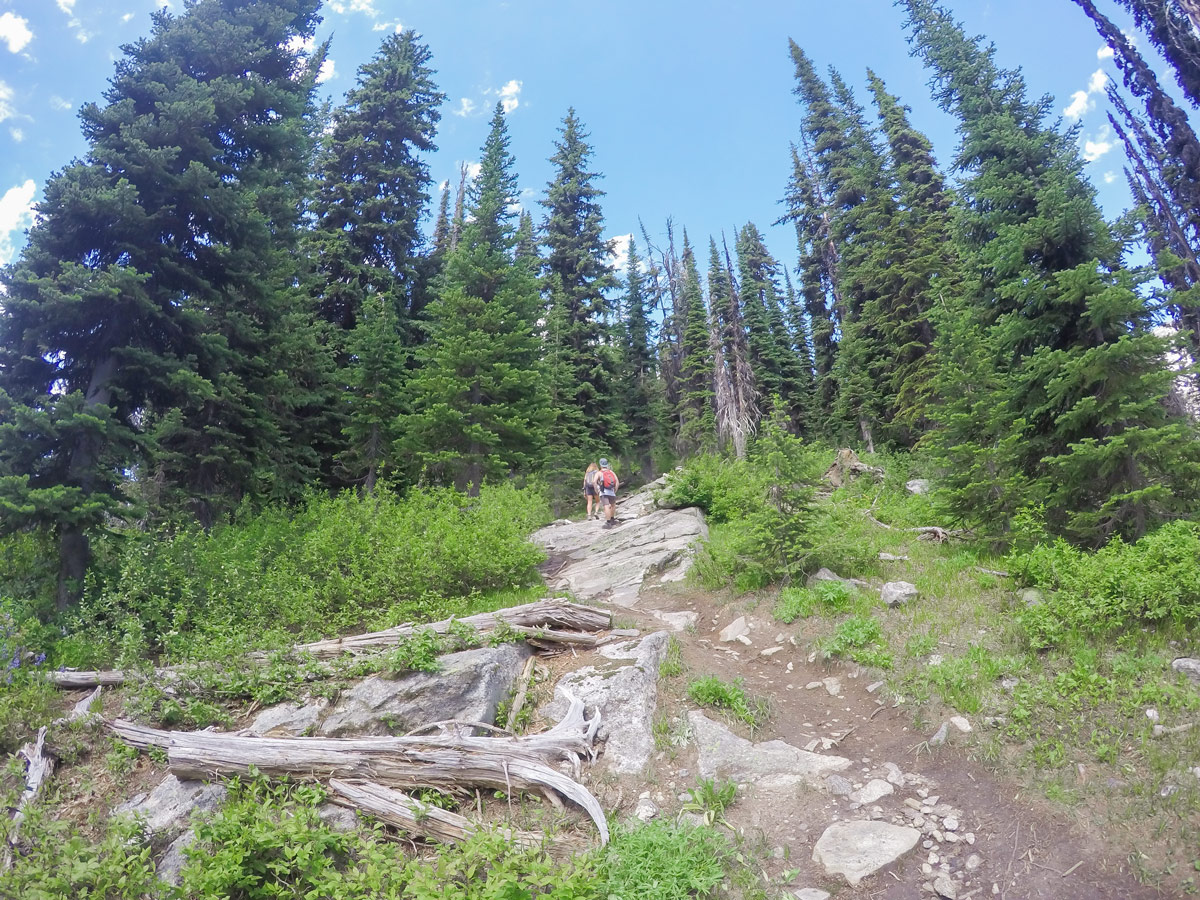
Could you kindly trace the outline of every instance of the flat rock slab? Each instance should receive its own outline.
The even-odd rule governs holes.
[[[693,710],[688,713],[689,724],[699,751],[698,765],[701,777],[722,778],[753,784],[767,790],[787,788],[802,784],[824,788],[823,780],[828,774],[848,768],[851,764],[850,759],[806,751],[779,740],[775,740],[756,744],[735,734],[722,724],[709,718],[700,711]]]
[[[542,708],[543,715],[560,721],[569,708],[568,692],[584,703],[589,715],[596,709],[600,712],[602,722],[596,736],[605,742],[603,760],[609,770],[618,774],[639,774],[645,769],[654,750],[652,725],[657,703],[657,684],[659,667],[666,656],[670,633],[661,630],[638,640],[604,646],[598,651],[607,661],[601,665],[587,666],[564,675],[557,683],[553,700]]]
[[[326,698],[318,698],[303,704],[289,703],[278,704],[262,711],[246,729],[251,734],[258,736],[280,737],[303,736],[313,734],[330,705]]]
[[[899,581],[884,584],[880,592],[880,600],[889,607],[895,607],[916,599],[919,595],[918,589],[911,583]]]
[[[320,736],[403,734],[431,723],[452,719],[492,724],[499,704],[509,695],[531,651],[527,644],[521,642],[465,651],[441,657],[441,669],[435,672],[414,672],[395,677],[375,676],[365,679],[343,694],[318,728]]]
[[[193,810],[204,812],[216,808],[225,798],[227,791],[223,785],[191,780],[180,780],[174,775],[169,775],[150,792],[136,795],[114,809],[114,814],[134,816],[142,820],[149,831],[155,835],[173,831],[186,825]]]
[[[827,874],[844,876],[851,886],[856,886],[866,877],[904,856],[916,846],[922,834],[917,829],[894,825],[880,821],[859,820],[861,821],[836,822],[828,827],[817,841],[813,851],[813,860],[824,867]]]
[[[563,567],[547,579],[552,589],[570,591],[577,600],[604,599],[619,606],[630,607],[636,604],[643,582],[652,575],[665,572],[673,580],[681,579],[690,567],[693,544],[709,535],[702,513],[696,509],[653,509],[651,492],[644,490],[618,503],[618,525],[606,529],[600,521],[589,520],[545,527],[530,537],[549,552],[565,559]]]
[[[694,611],[683,611],[675,612],[656,610],[650,610],[651,614],[657,619],[665,624],[674,631],[679,632],[695,627],[698,621],[698,613]]]

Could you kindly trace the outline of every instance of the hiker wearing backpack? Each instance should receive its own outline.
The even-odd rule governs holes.
[[[600,500],[605,513],[605,527],[611,527],[614,521],[615,514],[616,494],[619,487],[619,480],[610,467],[607,459],[601,458],[600,463],[600,469],[598,483],[600,490]]]
[[[589,464],[584,477],[584,490],[587,506],[587,520],[593,519],[593,504],[595,504],[595,517],[599,518],[601,509],[599,480],[600,470],[599,466],[594,462]]]

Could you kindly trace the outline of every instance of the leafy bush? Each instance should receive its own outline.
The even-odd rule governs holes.
[[[798,575],[806,569],[811,552],[810,531],[814,515],[812,499],[824,463],[818,454],[789,432],[781,421],[768,421],[754,441],[745,460],[707,454],[694,457],[679,471],[672,473],[660,502],[670,505],[694,505],[704,509],[715,526],[695,562],[696,572],[704,585],[715,588],[731,584],[740,591],[755,590],[773,582]]]
[[[360,628],[440,618],[470,610],[474,594],[538,583],[536,565],[545,557],[526,537],[545,518],[546,504],[539,493],[506,486],[486,487],[477,499],[448,490],[415,490],[403,498],[383,491],[365,499],[349,492],[335,497],[313,497],[297,510],[271,509],[204,532],[191,526],[170,533],[128,534],[109,540],[110,566],[92,574],[88,592],[55,663],[85,666],[108,664],[124,650],[131,659],[151,654],[173,659],[243,653],[248,640],[255,647],[281,646]]]
[[[44,676],[46,653],[34,651],[31,646],[39,643],[38,635],[30,636],[30,626],[20,626],[6,613],[0,611],[0,753],[11,753],[27,740],[37,728],[51,719],[57,707],[57,692]]]
[[[845,656],[865,665],[870,665],[882,668],[891,668],[892,658],[883,635],[882,628],[878,620],[869,616],[852,616],[841,623],[830,637],[818,643],[818,647],[828,656]]]
[[[683,804],[682,810],[701,814],[706,824],[710,826],[719,821],[723,821],[723,816],[726,809],[733,804],[737,793],[737,783],[732,781],[719,782],[710,778],[700,778],[696,787],[688,790],[689,800]]]
[[[1142,626],[1148,623],[1167,623],[1193,627],[1200,619],[1200,524],[1180,521],[1165,526],[1129,545],[1118,538],[1092,554],[1059,540],[1010,555],[1009,570],[1022,584],[1037,586],[1049,594],[1044,600],[1019,610],[1017,616],[1033,647],[1040,649],[1061,644],[1072,631],[1095,635]]]
[[[854,587],[846,582],[820,581],[811,588],[804,588],[793,586],[786,587],[781,591],[773,611],[774,618],[786,624],[790,624],[798,618],[806,618],[819,609],[830,614],[846,612],[858,594]]]
[[[600,881],[597,897],[612,900],[677,900],[689,897],[703,898],[713,896],[733,861],[734,853],[727,838],[708,827],[693,827],[662,821],[655,821],[643,826],[615,831],[611,842],[599,858]]]
[[[692,681],[688,687],[688,697],[698,704],[727,711],[753,728],[761,724],[768,718],[769,710],[763,701],[751,700],[745,692],[743,679],[736,679],[731,683],[710,675]]]

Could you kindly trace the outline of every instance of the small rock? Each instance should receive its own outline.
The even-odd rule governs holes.
[[[1035,588],[1026,588],[1018,593],[1018,598],[1022,604],[1028,607],[1040,605],[1044,600],[1044,596],[1043,592]]]
[[[1153,723],[1158,723],[1160,719],[1157,709],[1153,708],[1147,708],[1145,711],[1145,717]]]
[[[1005,676],[1000,680],[1000,685],[1003,690],[1011,692],[1021,682],[1018,678],[1011,676]]]
[[[919,811],[921,808],[921,802],[913,798],[906,798],[904,801],[904,805],[912,809]]]
[[[894,787],[886,781],[879,779],[873,779],[864,786],[850,795],[851,801],[865,805],[874,803],[885,796],[891,795],[894,791]]]
[[[943,663],[944,659],[941,654],[931,654],[927,661],[927,665],[931,667],[938,666]]]
[[[830,793],[836,796],[849,796],[853,790],[853,786],[850,781],[841,775],[834,774],[829,776],[825,779],[825,784]]]
[[[902,582],[890,582],[883,585],[880,594],[881,601],[890,607],[895,607],[916,599],[920,595],[914,584]]]
[[[812,860],[823,866],[828,875],[843,875],[851,886],[856,886],[866,877],[910,852],[920,839],[920,833],[914,829],[877,821],[860,820],[849,822],[835,822],[825,830],[814,846]]]
[[[651,613],[675,632],[681,632],[694,627],[698,620],[698,613],[694,611],[670,612],[655,610]]]
[[[823,680],[822,683],[829,695],[836,697],[841,695],[842,689],[840,680],[836,677],[828,677]]]
[[[822,687],[823,683],[820,681],[813,681],[806,684],[806,690],[813,690]]]
[[[725,627],[719,634],[719,640],[726,643],[735,641],[748,634],[750,629],[745,617],[738,618]]]
[[[904,774],[898,765],[890,762],[885,762],[882,767],[887,771],[886,780],[890,783],[896,786],[903,786],[905,782],[905,778]]]
[[[782,651],[784,647],[778,646],[774,646],[765,649],[760,652],[760,656],[768,658]]]
[[[794,668],[794,662],[788,662],[786,668],[786,672],[791,673]]]
[[[659,808],[653,801],[647,798],[640,799],[634,812],[634,816],[642,822],[648,822],[659,814]]]
[[[872,694],[879,690],[880,688],[884,686],[885,682],[881,680],[868,685],[866,689],[868,693]]]
[[[847,580],[826,568],[822,567],[815,573],[809,576],[806,581],[806,587],[810,588],[821,582],[828,581],[839,582],[843,582]]]
[[[972,731],[972,727],[966,717],[960,716],[952,716],[949,721],[962,733],[969,733]]]
[[[750,638],[744,634],[736,636],[735,640],[747,646],[751,646],[752,642]]]
[[[948,875],[943,873],[936,878],[933,885],[935,893],[946,900],[957,900],[957,887]]]
[[[969,845],[974,845],[976,839],[975,834],[971,832],[967,832],[964,837],[966,841]]]
[[[930,483],[928,479],[919,478],[909,480],[905,486],[908,491],[915,495],[923,495],[928,493],[930,489]]]
[[[967,858],[965,862],[965,868],[969,871],[973,871],[979,868],[982,864],[982,859],[979,854],[972,853]]]
[[[948,735],[948,723],[942,723],[942,725],[934,735],[930,737],[928,742],[932,746],[940,746],[946,742]]]
[[[959,820],[953,816],[949,816],[943,819],[942,826],[947,831],[957,831],[959,827]]]
[[[921,868],[922,872],[925,876],[931,876],[934,870],[932,865],[926,862],[922,864]]]
[[[793,894],[796,900],[830,900],[831,894],[823,890],[815,888],[804,888],[795,890]]]
[[[908,561],[909,557],[902,555],[896,555],[886,552],[881,551],[878,555],[878,559],[881,561],[895,562],[904,561]]]

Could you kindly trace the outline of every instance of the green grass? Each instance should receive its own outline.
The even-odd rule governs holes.
[[[724,711],[754,729],[765,723],[769,717],[769,707],[764,700],[749,697],[745,691],[743,682],[740,678],[732,682],[725,682],[715,676],[710,675],[695,679],[688,684],[688,696],[694,702],[700,705]]]
[[[667,678],[677,677],[683,673],[684,669],[682,658],[682,646],[676,637],[673,635],[669,637],[666,655],[659,667],[659,676]]]
[[[705,823],[710,826],[718,822],[723,822],[724,813],[734,802],[737,792],[737,784],[732,781],[719,781],[708,778],[702,778],[697,781],[697,787],[688,790],[689,799],[681,809],[686,812],[694,812],[701,815]]]

